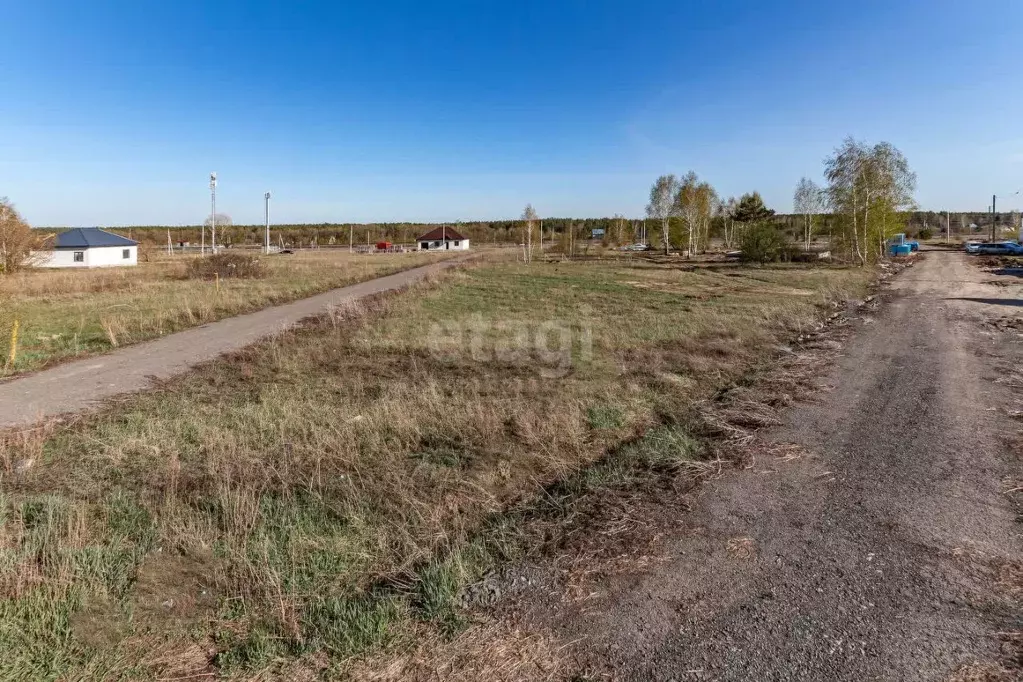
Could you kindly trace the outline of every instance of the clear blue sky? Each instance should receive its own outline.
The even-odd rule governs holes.
[[[528,201],[544,216],[641,215],[650,185],[659,173],[695,170],[725,195],[758,189],[775,209],[789,211],[793,186],[803,174],[819,179],[823,159],[847,134],[870,141],[889,140],[905,152],[919,177],[918,201],[924,209],[985,210],[992,195],[1023,188],[1022,1],[923,0],[910,2],[589,1],[247,2],[55,2],[6,3],[0,54],[0,188],[34,225],[196,224],[208,213],[207,173],[219,172],[218,207],[239,222],[260,222],[264,190],[274,191],[273,218],[282,222],[440,220],[517,217]],[[1023,205],[1018,197],[1004,200],[1005,208]]]

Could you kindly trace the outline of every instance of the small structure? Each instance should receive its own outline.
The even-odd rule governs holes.
[[[418,250],[469,250],[469,239],[465,237],[449,226],[442,226],[434,229],[428,232],[417,239]]]
[[[919,250],[919,242],[907,239],[905,233],[900,233],[895,235],[888,240],[888,252],[890,256],[907,256],[914,252]]]
[[[56,235],[51,250],[33,253],[33,264],[38,267],[57,268],[135,266],[138,261],[138,242],[97,228],[75,228]]]
[[[605,236],[606,232],[605,228],[593,228],[591,231],[591,240],[603,240]]]

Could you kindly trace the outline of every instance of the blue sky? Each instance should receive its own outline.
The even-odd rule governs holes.
[[[726,196],[756,189],[779,211],[790,210],[792,190],[802,174],[819,180],[823,159],[847,134],[869,141],[888,140],[903,150],[919,177],[918,202],[925,209],[986,210],[992,193],[1007,194],[1023,187],[1020,54],[1023,49],[1023,4],[1017,1],[707,2],[601,1],[265,2],[35,2],[4,7],[5,39],[0,42],[0,188],[35,225],[195,224],[208,214],[208,172],[219,173],[218,208],[242,223],[262,220],[262,193],[273,190],[273,219],[281,222],[462,220],[517,217],[528,201],[544,216],[642,215],[649,187],[659,173],[695,170]],[[1017,197],[998,202],[1007,209],[1023,202]]]

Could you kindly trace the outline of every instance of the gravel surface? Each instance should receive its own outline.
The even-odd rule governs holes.
[[[464,257],[420,267],[334,290],[290,303],[222,320],[146,342],[126,347],[98,356],[67,363],[23,377],[18,377],[0,382],[0,428],[28,424],[42,419],[89,408],[112,396],[142,390],[151,386],[154,379],[168,378],[225,353],[239,349],[346,302],[401,288],[421,280],[429,274],[462,262]]]
[[[667,501],[662,508],[679,518],[661,556],[642,571],[602,577],[574,594],[526,596],[515,612],[530,627],[552,632],[565,643],[571,666],[591,679],[662,680],[946,680],[969,664],[1004,662],[1006,652],[997,634],[1023,629],[1016,597],[1023,584],[1005,584],[1021,561],[1020,531],[1007,490],[1023,481],[1019,459],[1009,442],[1020,430],[1009,414],[1019,409],[1023,344],[1013,325],[988,325],[988,321],[1017,316],[1023,289],[1014,277],[1001,286],[958,253],[932,252],[885,287],[880,314],[862,316],[823,383],[818,402],[798,405],[784,413],[787,425],[766,434],[766,443],[795,444],[786,460],[762,451],[749,469],[717,478],[699,487],[683,512]]]

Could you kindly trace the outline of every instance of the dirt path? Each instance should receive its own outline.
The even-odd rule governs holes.
[[[85,409],[113,396],[145,389],[156,379],[163,379],[183,372],[196,365],[225,353],[242,348],[264,337],[281,331],[308,317],[319,314],[344,302],[398,289],[421,280],[429,274],[465,261],[460,259],[436,263],[337,289],[294,302],[222,320],[101,355],[68,363],[27,376],[0,382],[0,428],[30,423],[45,418]]]
[[[768,442],[797,444],[799,456],[786,460],[761,452],[750,469],[711,480],[680,505],[676,527],[640,571],[598,571],[599,578],[565,592],[527,595],[515,614],[520,624],[549,633],[565,645],[570,669],[595,680],[947,680],[967,666],[1004,660],[1007,649],[995,634],[1023,630],[1016,598],[1023,587],[1018,526],[1007,490],[1021,485],[1023,470],[1008,441],[1020,428],[1006,412],[1023,408],[1021,397],[1023,345],[1016,330],[1003,331],[1006,316],[1018,317],[1023,296],[1020,279],[983,274],[958,253],[929,252],[923,262],[901,274],[886,293],[880,315],[863,318],[824,383],[833,387],[815,403],[796,406],[785,414],[787,425],[767,435]]]

